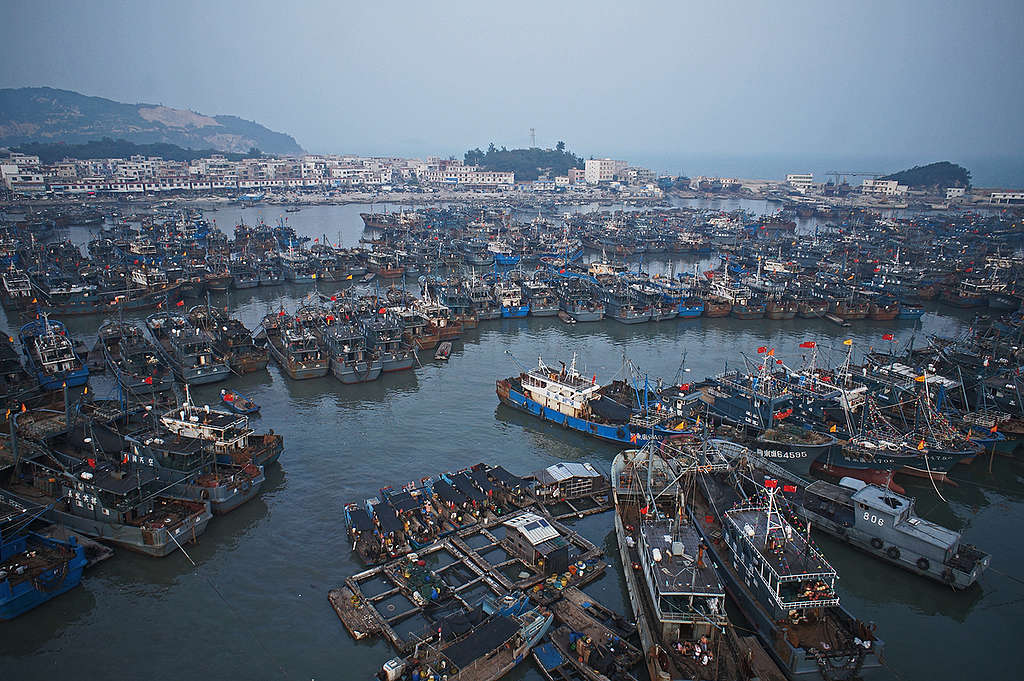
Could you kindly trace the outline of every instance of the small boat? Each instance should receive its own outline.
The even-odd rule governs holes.
[[[87,562],[83,547],[78,544],[73,534],[66,543],[22,529],[26,520],[31,520],[36,513],[26,505],[6,497],[0,497],[0,557],[0,621],[10,620],[77,586],[80,582],[83,570]]]
[[[223,389],[221,391],[221,399],[224,404],[236,413],[248,415],[259,413],[260,406],[250,399],[235,391],[230,391]]]
[[[361,283],[368,283],[374,279],[377,273],[372,272],[368,272],[361,278]]]
[[[35,376],[44,390],[58,390],[65,386],[70,388],[84,385],[88,379],[89,372],[76,351],[74,343],[68,335],[66,328],[61,322],[50,320],[45,313],[39,318],[23,326],[19,333],[19,339],[27,359],[26,366],[30,373]]]
[[[435,360],[447,361],[449,359],[452,349],[452,343],[448,341],[440,342],[434,357]]]
[[[567,324],[575,324],[577,320],[564,310],[559,310],[557,317],[563,322]]]

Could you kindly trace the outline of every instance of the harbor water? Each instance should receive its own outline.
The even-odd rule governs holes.
[[[845,330],[822,320],[744,321],[731,318],[684,320],[626,326],[610,321],[568,326],[553,318],[486,321],[456,342],[449,362],[433,362],[431,353],[421,353],[422,367],[350,387],[330,378],[292,382],[276,367],[193,390],[196,403],[218,404],[220,387],[230,386],[264,406],[255,427],[284,434],[285,451],[257,499],[214,521],[199,541],[161,560],[122,552],[87,573],[80,588],[9,623],[0,624],[0,679],[22,681],[75,677],[97,680],[210,678],[237,679],[368,679],[393,653],[385,642],[354,642],[327,602],[327,592],[361,567],[347,546],[342,505],[376,495],[379,488],[482,462],[500,464],[513,473],[526,473],[559,461],[590,461],[607,472],[618,449],[498,405],[494,380],[518,373],[517,363],[576,361],[582,373],[610,381],[628,358],[654,379],[673,380],[685,352],[685,382],[713,375],[770,345],[787,363],[800,363],[799,342],[811,341],[838,363],[850,338],[855,352],[889,347],[882,334],[893,333],[899,346],[916,333],[917,344],[927,343],[926,334],[954,335],[971,324],[971,317],[931,302],[918,331],[910,321],[860,322]],[[841,601],[855,616],[876,622],[886,646],[886,678],[903,679],[1004,678],[1024,662],[1018,626],[1024,601],[1024,556],[1019,529],[1024,519],[1024,460],[1007,452],[953,469],[955,485],[934,489],[928,480],[902,481],[922,516],[964,532],[966,539],[992,554],[992,565],[977,586],[961,593],[879,562],[824,537],[818,544],[839,571]],[[355,246],[363,231],[359,216],[369,205],[308,207],[287,216],[298,233]],[[585,591],[622,613],[628,609],[610,513],[583,518],[573,526],[606,551],[611,568]],[[253,328],[269,310],[293,305],[313,287],[288,285],[219,294],[211,299]],[[265,206],[253,208],[224,207],[207,215],[228,232],[238,219],[276,221],[283,210]],[[65,319],[70,332],[92,347],[101,318]],[[110,376],[98,375],[90,383],[97,398],[116,397]],[[701,260],[645,263],[646,269],[686,271]],[[506,678],[541,679],[528,661]],[[86,229],[72,228],[71,237],[82,244],[90,238]],[[2,317],[5,332],[16,334],[12,322]]]

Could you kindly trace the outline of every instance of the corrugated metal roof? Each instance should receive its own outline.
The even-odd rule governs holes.
[[[567,462],[562,462],[548,467],[543,471],[552,482],[558,482],[575,477],[582,477],[586,478],[599,477],[601,474],[589,463]],[[540,475],[538,479],[545,480]]]
[[[549,524],[547,520],[533,513],[525,513],[504,522],[505,526],[514,528],[521,532],[532,545],[535,546],[549,540],[560,537],[559,533]]]

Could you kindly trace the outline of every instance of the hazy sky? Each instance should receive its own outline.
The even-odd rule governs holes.
[[[293,135],[306,150],[338,153],[453,154],[494,141],[499,145],[527,146],[529,128],[535,127],[539,146],[551,146],[561,138],[582,155],[671,156],[676,153],[741,155],[782,153],[943,158],[1021,155],[1024,136],[1024,2],[794,2],[558,2],[284,2],[61,2],[4,0],[0,33],[0,87],[47,85],[128,102],[160,103],[211,114],[236,114]]]

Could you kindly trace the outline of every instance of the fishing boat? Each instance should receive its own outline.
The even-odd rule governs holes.
[[[500,598],[486,596],[475,605],[447,615],[429,624],[427,637],[418,647],[416,653],[405,659],[397,658],[387,661],[380,676],[385,681],[396,678],[407,670],[421,679],[446,678],[450,681],[497,681],[524,660],[547,632],[553,620],[553,614],[535,605],[523,594],[509,594]]]
[[[542,281],[534,279],[522,282],[522,291],[528,305],[530,316],[539,317],[555,316],[559,309],[559,301],[549,286]]]
[[[145,467],[154,471],[167,496],[202,503],[208,503],[213,514],[225,514],[257,495],[265,479],[259,466],[218,463],[204,441],[171,432],[159,424],[154,413],[147,411],[125,414],[117,423],[118,431],[107,425],[80,420],[69,430],[50,439],[50,447],[72,456],[87,456],[96,462],[104,461],[123,468]]]
[[[285,314],[283,310],[278,313],[265,316],[261,325],[262,328],[257,338],[262,338],[269,348],[270,355],[286,374],[294,380],[301,380],[324,377],[329,371],[329,357],[320,346],[315,335],[309,330]]]
[[[444,341],[438,345],[437,351],[435,352],[434,359],[441,361],[446,361],[449,359],[452,349],[452,343],[448,341]]]
[[[205,333],[210,340],[215,351],[226,361],[233,372],[243,374],[264,370],[269,362],[269,351],[264,347],[256,346],[251,331],[239,320],[229,316],[226,312],[207,304],[195,306],[189,311],[189,319],[195,327]]]
[[[0,491],[0,621],[11,620],[37,607],[78,586],[87,561],[83,547],[78,544],[73,534],[66,542],[43,536],[27,529],[29,523],[41,512]]]
[[[765,648],[789,679],[825,680],[856,677],[863,671],[880,667],[885,643],[876,636],[874,626],[856,619],[841,604],[835,587],[839,575],[803,532],[793,526],[781,511],[778,496],[795,490],[776,479],[763,480],[757,492],[748,494],[742,486],[735,485],[731,472],[713,471],[699,475],[691,511],[694,522],[706,543],[733,604],[737,606],[756,633]]]
[[[222,403],[234,412],[239,414],[250,415],[257,414],[260,410],[260,406],[250,399],[236,391],[230,391],[223,389],[221,391],[221,399]]]
[[[333,314],[328,313],[314,331],[329,357],[330,369],[331,374],[345,385],[372,381],[379,378],[383,370],[383,361],[379,354],[367,348],[365,336],[361,329],[348,322],[339,322]]]
[[[157,346],[166,361],[180,382],[193,385],[217,382],[227,379],[232,372],[227,363],[217,358],[209,338],[190,323],[184,315],[167,311],[161,311],[148,316],[145,324],[157,342]]]
[[[520,286],[504,279],[499,279],[494,286],[494,296],[500,309],[502,318],[519,318],[526,317],[530,312],[530,302],[524,299]]]
[[[603,289],[603,298],[607,317],[624,324],[634,324],[647,322],[651,320],[652,310],[650,305],[646,305],[640,299],[637,289],[622,282],[617,282]]]
[[[363,317],[359,321],[365,338],[367,350],[377,354],[381,361],[382,372],[386,373],[390,372],[411,370],[417,361],[416,346],[403,337],[402,326],[394,315],[385,310],[385,315],[379,314]]]
[[[253,464],[264,468],[278,461],[283,449],[283,437],[272,430],[264,434],[256,433],[249,425],[249,416],[212,409],[208,404],[198,408],[191,400],[190,392],[186,389],[185,400],[181,405],[163,414],[160,418],[161,425],[176,435],[200,439],[206,442],[208,447],[216,456],[218,463]]]
[[[0,301],[5,309],[15,311],[29,309],[34,298],[31,281],[28,274],[24,271],[12,267],[4,271],[0,277]]]
[[[990,555],[963,541],[961,533],[929,521],[915,514],[915,499],[896,492],[884,486],[869,484],[854,478],[843,478],[836,484],[823,480],[810,480],[790,474],[754,456],[745,461],[751,466],[750,485],[759,484],[759,480],[776,477],[797,491],[786,495],[787,507],[809,527],[828,534],[876,558],[957,589],[965,589],[976,583],[990,564]]]
[[[75,350],[74,344],[68,335],[65,325],[58,321],[51,321],[45,312],[37,319],[21,327],[19,337],[26,360],[26,368],[34,375],[43,390],[52,390],[82,386],[88,381],[89,371]]]
[[[106,320],[101,326],[98,332],[98,342],[101,346],[106,364],[114,374],[118,383],[129,395],[143,395],[171,389],[174,384],[174,375],[163,359],[159,351],[136,325],[116,320]]]
[[[590,322],[599,321],[605,316],[605,305],[603,301],[595,298],[593,286],[597,283],[589,283],[582,278],[572,277],[565,280],[558,289],[559,304],[562,311],[575,322]]]
[[[22,460],[21,476],[6,478],[3,488],[22,503],[46,506],[42,517],[83,535],[154,557],[166,556],[203,533],[213,515],[208,502],[190,501],[167,495],[154,469],[146,465],[110,462],[97,457],[79,458],[52,450],[34,452]]]
[[[651,439],[681,434],[669,423],[672,416],[644,386],[637,389],[620,379],[606,385],[597,384],[596,376],[590,378],[582,376],[576,368],[575,354],[568,368],[563,362],[561,369],[547,367],[540,358],[536,367],[527,370],[525,366],[519,375],[496,381],[496,393],[502,404],[581,433],[604,440],[622,444],[642,444]]]
[[[706,470],[728,468],[728,464],[702,442],[683,449],[665,449],[651,444],[641,449],[621,451],[612,462],[612,480],[615,511],[614,526],[630,604],[651,680],[781,678],[781,672],[754,637],[737,635],[726,610],[726,591],[708,547],[685,506],[698,466]]]

